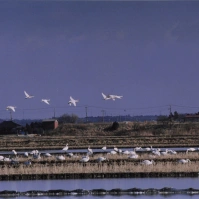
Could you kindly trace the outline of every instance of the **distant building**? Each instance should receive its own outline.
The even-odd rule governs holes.
[[[12,121],[2,121],[4,122],[0,123],[0,134],[3,135],[11,134],[15,134],[19,133],[20,130],[24,128],[24,127]]]
[[[185,114],[184,121],[187,122],[199,122],[199,114],[187,114],[186,116]]]
[[[47,120],[43,120],[42,123],[42,128],[45,130],[52,130],[57,128],[58,126],[58,121],[55,119],[45,119]]]

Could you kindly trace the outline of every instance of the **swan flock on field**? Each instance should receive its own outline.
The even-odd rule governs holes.
[[[69,152],[69,144],[67,143],[60,151],[60,153],[51,154],[48,152],[41,152],[35,149],[31,151],[27,152],[18,152],[13,149],[12,154],[8,156],[6,155],[0,155],[0,161],[9,163],[15,165],[21,163],[26,167],[31,166],[36,161],[40,161],[48,159],[58,161],[60,162],[67,161],[67,158],[71,158],[76,159],[80,163],[84,165],[88,162],[94,162],[102,165],[103,167],[103,162],[108,162],[112,160],[110,159],[115,159],[116,154],[122,157],[127,158],[130,160],[136,159],[137,164],[143,167],[151,167],[156,166],[159,160],[160,156],[164,157],[170,155],[170,157],[176,156],[178,154],[175,150],[167,149],[153,148],[152,146],[144,148],[140,147],[125,149],[124,150],[115,146],[108,149],[106,145],[97,149],[92,149],[90,145],[88,148],[84,149],[84,152],[79,152],[82,154],[80,158],[78,153],[74,154],[74,153]],[[187,158],[187,150],[193,153],[199,150],[199,148],[188,148],[185,152],[181,157],[176,158],[176,164],[181,165],[193,164],[190,159]],[[25,160],[20,159],[23,157]],[[143,153],[137,153],[139,152],[145,152]]]

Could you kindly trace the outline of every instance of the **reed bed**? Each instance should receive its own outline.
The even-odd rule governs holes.
[[[98,154],[91,156],[89,161],[86,163],[82,163],[78,160],[82,159],[80,155],[73,159],[73,158],[66,157],[66,160],[62,161],[56,161],[54,156],[49,158],[42,158],[38,160],[32,160],[32,164],[30,166],[26,166],[22,163],[28,160],[23,157],[18,157],[19,164],[18,166],[12,165],[8,162],[4,163],[0,166],[0,175],[27,174],[47,174],[76,173],[110,173],[121,172],[119,173],[138,172],[199,172],[199,152],[191,152],[189,153],[179,153],[175,155],[157,156],[152,156],[151,153],[144,153],[140,154],[138,159],[129,159],[128,157],[129,155],[120,154],[112,155],[106,155],[107,159],[106,161],[99,163],[95,162],[97,158],[104,154]],[[141,165],[140,163],[146,159],[150,160],[153,159],[155,163],[154,165]],[[178,163],[178,160],[183,158],[192,160],[189,163],[183,164]],[[45,164],[41,164],[45,159]],[[73,160],[73,162],[70,161]]]
[[[51,174],[72,173],[111,173],[122,172],[120,173],[137,172],[198,172],[199,170],[199,161],[193,163],[192,162],[185,164],[166,162],[167,163],[157,163],[153,165],[140,165],[142,164],[134,165],[136,164],[130,162],[118,165],[117,163],[109,164],[105,163],[95,164],[90,164],[89,162],[84,164],[75,163],[66,165],[64,164],[48,166],[43,166],[39,164],[35,164],[32,166],[26,167],[22,165],[16,168],[12,167],[5,166],[5,167],[0,169],[0,175],[24,174]]]

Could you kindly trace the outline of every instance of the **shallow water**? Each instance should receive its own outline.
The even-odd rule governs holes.
[[[87,153],[87,149],[70,149],[70,148],[66,151],[61,150],[63,149],[57,150],[41,150],[38,152],[43,153],[49,153],[53,154],[60,153],[72,153],[76,154],[83,153]],[[190,147],[186,148],[188,147],[179,147],[177,148],[161,148],[161,151],[165,151],[167,149],[173,150],[177,152],[184,152]],[[92,148],[94,154],[95,153],[107,153],[113,150],[113,148],[109,148],[105,151],[101,150],[103,149],[98,149]],[[11,155],[14,153],[11,151],[0,151],[0,155],[6,155],[4,154]],[[127,151],[126,150],[132,151],[133,150],[133,146],[132,148],[119,148],[123,151]],[[29,150],[27,151],[17,151],[18,154],[24,154],[24,152],[30,152],[33,150]],[[137,150],[138,154],[140,152],[145,152],[145,151],[141,149],[142,150]],[[194,151],[196,152],[199,150]]]
[[[180,189],[192,188],[199,189],[199,178],[129,178],[123,178],[119,179],[80,179],[58,180],[43,180],[11,181],[0,181],[0,191],[7,190],[14,190],[22,192],[22,191],[35,190],[40,190],[61,189],[68,190],[83,189],[87,190],[96,189],[104,189],[109,190],[117,188],[123,189],[136,188],[146,189],[149,188],[155,188],[160,189],[164,187],[169,187],[173,188]]]
[[[155,188],[160,189],[165,187],[169,187],[173,188],[180,189],[192,188],[199,189],[199,178],[130,178],[132,179],[124,178],[120,179],[80,179],[58,180],[41,180],[29,181],[31,180],[25,181],[0,181],[0,191],[7,190],[12,190],[22,192],[33,190],[39,190],[43,191],[60,189],[72,191],[78,189],[90,190],[95,189],[104,189],[109,190],[118,188],[122,189],[137,188],[145,189],[150,188]],[[73,199],[79,197],[82,199],[100,198],[107,199],[117,198],[128,199],[132,198],[147,199],[151,198],[160,199],[167,197],[171,199],[176,199],[180,198],[183,199],[190,199],[188,198],[194,199],[199,198],[199,195],[165,195],[167,196],[156,194],[158,195],[120,195],[122,196],[115,195],[93,196],[94,195],[71,196],[53,196],[53,198],[64,198]],[[48,196],[34,196],[39,197],[43,199],[52,198]],[[25,196],[17,198],[27,199],[31,197]]]

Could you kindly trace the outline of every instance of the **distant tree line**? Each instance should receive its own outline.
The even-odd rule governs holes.
[[[185,114],[180,114],[176,111],[175,110],[173,114],[172,112],[168,115],[170,116],[166,116],[162,115],[157,117],[157,122],[165,123],[165,124],[167,123],[176,121],[177,122],[183,122],[185,117]]]
[[[57,118],[57,119],[59,123],[59,124],[70,123],[77,123],[78,119],[78,116],[74,114],[68,115],[70,114],[63,114],[63,115]]]

